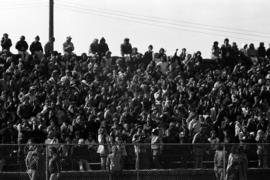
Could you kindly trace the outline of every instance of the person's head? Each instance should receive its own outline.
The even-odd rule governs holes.
[[[52,76],[55,80],[57,77],[58,73],[55,69],[52,73]]]
[[[134,54],[138,52],[138,49],[135,47],[132,48],[132,53],[134,53]]]
[[[219,43],[217,42],[219,41],[215,41],[213,44],[214,47],[217,47]]]
[[[253,43],[252,42],[249,46],[250,49],[254,49],[255,48]]]
[[[54,37],[50,37],[49,41],[52,42],[56,41],[55,40],[55,38]]]
[[[32,96],[35,92],[35,87],[33,86],[32,85],[29,89],[29,92]]]
[[[229,44],[229,39],[227,38],[225,39],[224,40],[224,44],[227,45]]]
[[[104,134],[105,132],[105,131],[104,127],[100,127],[98,131],[99,134]]]
[[[129,38],[125,38],[124,41],[125,44],[128,44],[129,42]]]
[[[93,44],[98,44],[98,39],[97,38],[93,39],[93,43],[92,41]]]
[[[36,36],[35,39],[36,42],[39,42],[40,38],[39,36]]]
[[[160,54],[164,54],[165,53],[165,49],[164,48],[160,48],[159,52]]]
[[[264,42],[260,42],[260,47],[264,47]]]
[[[24,41],[25,40],[25,36],[23,34],[20,38],[21,41]]]
[[[257,138],[259,138],[263,137],[264,133],[262,129],[259,129],[257,132],[257,136],[256,134]]]
[[[84,138],[83,140],[82,138],[78,140],[78,144],[80,145],[84,145],[85,143]]]
[[[112,154],[116,154],[118,151],[118,150],[117,146],[112,146]]]
[[[211,138],[215,138],[216,136],[216,131],[214,130],[213,129],[210,133]]]
[[[104,37],[103,36],[100,40],[100,43],[105,43],[106,41]]]
[[[186,48],[182,48],[182,53],[186,53]]]
[[[153,135],[158,136],[159,134],[159,130],[157,129],[153,129],[152,132]]]
[[[72,38],[71,36],[67,36],[66,40],[67,42],[71,42]]]
[[[7,39],[8,38],[8,34],[6,32],[5,34],[4,32],[3,37]]]
[[[153,46],[151,45],[149,45],[148,48],[149,51],[152,51],[153,50]]]
[[[116,144],[117,143],[121,143],[122,141],[122,137],[120,136],[116,136],[115,139]]]

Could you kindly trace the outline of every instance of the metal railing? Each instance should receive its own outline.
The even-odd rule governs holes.
[[[147,144],[134,143],[130,144],[80,144],[51,144],[47,145],[43,144],[23,144],[19,145],[13,144],[0,144],[0,171],[5,172],[26,172],[31,176],[31,169],[37,169],[40,179],[48,179],[50,175],[50,168],[49,162],[52,157],[51,149],[56,149],[57,154],[61,171],[84,172],[89,172],[106,171],[109,175],[112,171],[114,175],[123,170],[133,170],[136,174],[138,180],[141,173],[149,170],[158,169],[158,170],[165,169],[171,170],[188,169],[207,169],[214,170],[216,177],[224,177],[229,174],[232,169],[236,169],[241,167],[252,168],[268,168],[270,163],[270,144],[183,144],[171,144],[167,143],[159,144]],[[36,167],[32,167],[31,163],[36,161]],[[35,151],[34,155],[30,153]]]

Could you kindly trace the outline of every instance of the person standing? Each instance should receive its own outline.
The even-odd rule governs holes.
[[[24,62],[28,62],[28,59],[29,55],[27,51],[29,46],[28,45],[28,44],[25,40],[25,36],[21,36],[19,41],[17,42],[15,47],[18,51],[18,54],[20,54],[23,61]]]
[[[109,137],[104,127],[100,127],[100,129],[98,131],[98,141],[99,145],[97,151],[98,154],[100,154],[101,165],[101,169],[104,170],[106,169],[106,162],[109,149],[108,148]]]
[[[129,38],[125,38],[124,41],[123,45],[122,43],[121,46],[121,54],[123,57],[127,55],[129,56],[132,52],[132,45],[130,43]]]
[[[207,143],[207,137],[205,133],[205,128],[201,128],[200,127],[199,132],[196,133],[193,138],[192,143],[194,147],[195,163],[195,168],[202,168],[203,164],[203,158],[205,154],[206,146],[202,145],[203,143]]]
[[[45,56],[48,57],[51,55],[54,49],[54,44],[55,38],[53,37],[52,36],[46,44],[45,44],[44,48]]]
[[[11,45],[12,47],[12,43],[11,39],[8,38],[8,34],[6,33],[4,33],[2,38],[1,43],[2,51],[6,50],[7,51],[9,52],[10,50]]]
[[[66,39],[66,40],[63,45],[63,48],[64,54],[71,55],[74,50],[74,46],[72,42],[70,41],[72,40],[71,36],[68,36]]]
[[[239,172],[240,166],[240,160],[238,146],[237,147],[236,145],[231,148],[231,153],[229,155],[228,160],[228,164],[226,170],[226,180],[239,180],[240,170]]]
[[[109,48],[107,43],[106,42],[105,38],[103,36],[100,40],[99,44],[98,45],[98,55],[99,53],[100,57],[102,57],[107,53],[105,52],[109,51]]]
[[[108,155],[106,165],[108,170],[114,173],[114,172],[118,172],[122,170],[121,161],[121,153],[117,146],[112,146],[112,153]]]
[[[117,146],[112,146],[112,153],[108,155],[106,163],[106,166],[110,173],[111,173],[112,179],[119,179],[121,176],[122,167],[121,160],[122,159],[120,149],[117,148]]]
[[[216,180],[224,180],[225,175],[224,173],[224,169],[226,166],[226,152],[227,151],[223,150],[222,145],[218,145],[218,146],[215,152],[214,159],[214,170],[216,178]]]
[[[25,164],[27,169],[27,173],[29,176],[30,180],[37,180],[39,179],[39,175],[38,170],[39,164],[38,147],[32,146],[27,154],[27,155],[25,159]]]
[[[39,59],[41,59],[43,55],[43,48],[40,42],[40,38],[41,37],[37,36],[35,37],[35,41],[31,43],[30,47],[30,51],[32,55],[36,55]]]
[[[162,140],[160,136],[159,129],[158,130],[157,128],[152,130],[151,145],[152,155],[153,161],[153,165],[155,169],[161,169],[162,166],[161,165],[160,160],[162,148]]]
[[[151,45],[148,46],[148,51],[146,51],[143,57],[143,61],[142,62],[144,69],[146,69],[148,65],[154,58],[153,46]]]
[[[19,54],[25,54],[28,49],[28,44],[25,40],[25,36],[21,36],[20,39],[16,44],[15,48],[18,50]]]
[[[51,157],[49,161],[49,165],[48,165],[50,176],[49,180],[58,180],[60,176],[61,167],[60,165],[60,161],[58,156],[57,149],[55,147],[51,147],[50,152],[52,156]]]
[[[264,138],[265,136],[263,130],[259,129],[257,132],[255,140],[256,140],[257,144],[257,151],[256,151],[258,158],[258,166],[259,168],[263,168],[267,167],[267,151],[264,144],[265,142],[265,138]]]

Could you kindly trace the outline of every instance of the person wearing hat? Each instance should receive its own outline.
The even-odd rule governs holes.
[[[36,55],[39,59],[41,59],[43,55],[43,48],[40,42],[40,37],[38,36],[36,36],[35,39],[30,46],[30,51],[32,55]]]
[[[71,55],[74,50],[74,46],[72,42],[71,43],[72,38],[73,37],[69,36],[65,39],[67,40],[63,43],[63,48],[64,54]]]
[[[49,180],[58,180],[60,176],[61,167],[60,165],[60,161],[58,155],[57,149],[55,147],[51,147],[50,150],[51,158],[49,159],[49,163],[48,167],[50,175],[50,176]]]
[[[12,47],[12,42],[10,38],[8,38],[8,34],[6,33],[4,33],[2,39],[1,38],[1,43],[2,51],[7,50],[9,53],[10,50],[11,45]]]

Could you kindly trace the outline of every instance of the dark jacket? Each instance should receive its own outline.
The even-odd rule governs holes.
[[[105,54],[109,49],[108,45],[106,44],[108,43],[99,43],[98,48],[99,53],[98,51],[98,53],[103,56],[105,55]]]
[[[30,46],[30,50],[32,54],[36,51],[42,51],[43,53],[43,49],[42,46],[40,42],[34,42],[36,41],[32,42],[32,44]]]
[[[127,54],[131,54],[132,52],[132,47],[130,43],[128,44],[121,44],[121,53],[122,55]]]
[[[12,47],[12,44],[11,39],[7,38],[7,39],[2,38],[1,42],[2,50],[8,50],[9,52],[11,45]]]
[[[17,42],[15,48],[19,51],[26,51],[28,49],[28,45],[26,41],[21,41],[21,40]]]

